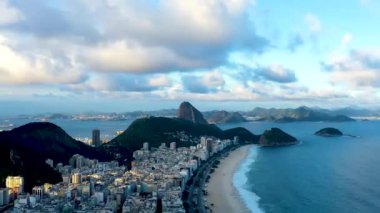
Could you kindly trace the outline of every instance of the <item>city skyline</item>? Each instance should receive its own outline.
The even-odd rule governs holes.
[[[220,109],[235,110],[248,110],[257,106],[268,107],[296,107],[302,105],[330,108],[353,106],[378,109],[379,92],[380,46],[376,37],[380,32],[376,25],[380,15],[380,2],[368,0],[301,2],[291,1],[283,6],[274,1],[229,0],[199,1],[152,0],[140,1],[72,0],[63,2],[41,0],[30,2],[18,0],[5,0],[0,2],[0,54],[2,58],[0,65],[0,107],[2,114],[38,113],[43,112],[81,112],[85,111],[118,112],[174,108],[185,99],[193,102],[202,110]]]

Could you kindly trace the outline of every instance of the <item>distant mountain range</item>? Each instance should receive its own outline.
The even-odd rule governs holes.
[[[284,109],[268,108],[255,108],[249,111],[243,111],[235,112],[220,110],[207,111],[201,112],[208,123],[216,124],[231,123],[237,123],[244,122],[248,120],[267,121],[289,122],[294,121],[353,121],[347,118],[370,119],[380,119],[380,110],[372,110],[354,107],[349,107],[338,109],[330,110],[316,107],[312,108],[308,107],[299,107],[297,108],[288,108]],[[150,116],[161,117],[167,117],[172,118],[177,117],[178,109],[163,109],[165,110],[145,111],[139,111],[120,113],[87,113],[71,115],[59,113],[51,113],[35,115],[21,115],[20,118],[26,118],[38,121],[46,121],[58,119],[65,119],[83,121],[94,121],[101,120],[105,121],[124,120],[128,120],[142,118]],[[309,112],[309,116],[304,114]]]
[[[322,121],[337,122],[356,121],[348,116],[342,115],[335,115],[324,112],[320,110],[316,110],[303,106],[295,109],[277,109],[273,108],[269,109],[261,108],[256,108],[253,110],[243,114],[248,117],[252,117],[259,121],[268,121],[283,122],[306,121]]]
[[[207,119],[208,123],[213,124],[235,123],[247,122],[247,118],[246,120],[239,112],[228,112],[223,110],[221,111],[211,111],[203,113]]]
[[[361,108],[349,107],[345,107],[347,108],[343,108],[334,110],[327,110],[327,113],[334,115],[344,115],[352,117],[380,117],[380,110],[372,110]]]

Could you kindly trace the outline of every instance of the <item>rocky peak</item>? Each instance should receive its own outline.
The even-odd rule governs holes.
[[[181,119],[190,121],[194,123],[205,124],[207,124],[207,122],[204,118],[201,112],[198,110],[188,102],[182,102],[179,107],[177,114],[177,117]]]

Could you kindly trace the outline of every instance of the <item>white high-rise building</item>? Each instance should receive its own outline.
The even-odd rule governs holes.
[[[75,168],[82,168],[83,164],[83,157],[79,155],[78,155],[75,160]]]
[[[202,147],[206,147],[206,142],[207,138],[204,136],[202,136],[200,140],[201,142]]]
[[[143,149],[147,151],[149,150],[149,143],[148,142],[144,142],[143,145]]]
[[[16,194],[20,194],[23,193],[24,187],[24,178],[20,176],[8,176],[6,179],[6,188],[10,189],[12,193]]]
[[[9,189],[7,188],[0,188],[0,206],[6,205],[9,204]]]
[[[234,138],[234,143],[236,146],[239,142],[239,138],[240,137],[236,136]]]
[[[175,150],[176,148],[176,142],[171,142],[170,144],[170,148],[171,150]]]
[[[54,166],[54,161],[51,159],[46,159],[45,163],[51,167],[52,169]]]
[[[94,196],[96,197],[97,201],[98,204],[102,202],[104,202],[104,193],[102,192],[95,192]]]

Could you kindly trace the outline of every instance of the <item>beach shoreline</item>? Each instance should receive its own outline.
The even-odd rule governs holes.
[[[251,212],[247,207],[241,197],[238,190],[233,183],[234,176],[236,172],[239,168],[243,161],[245,161],[249,154],[252,145],[247,145],[238,148],[235,150],[229,153],[228,157],[221,159],[219,166],[215,170],[210,176],[210,180],[208,184],[206,189],[208,193],[207,196],[207,202],[209,206],[213,212],[240,212],[249,213]]]

